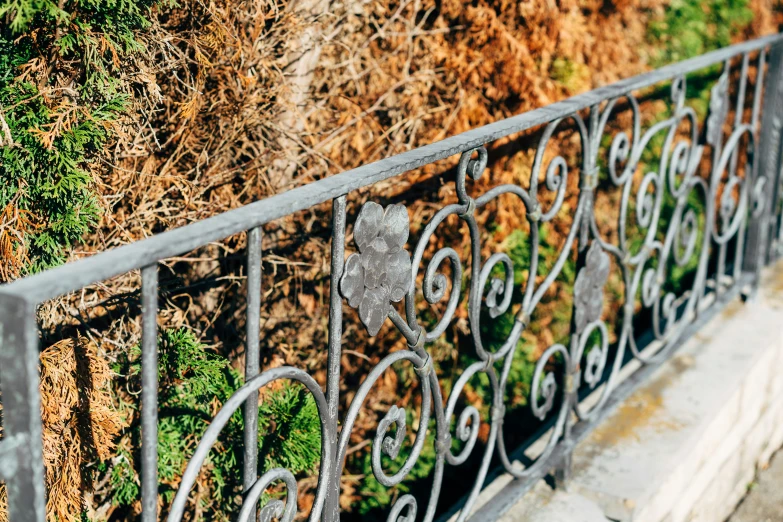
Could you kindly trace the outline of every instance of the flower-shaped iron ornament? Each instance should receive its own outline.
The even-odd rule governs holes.
[[[603,251],[598,242],[594,241],[587,253],[585,266],[581,269],[576,279],[574,287],[576,333],[581,333],[589,323],[596,321],[600,318],[603,307],[603,288],[608,278],[610,267],[609,256]]]
[[[406,208],[401,205],[391,204],[384,210],[382,206],[373,202],[368,202],[363,205],[354,226],[354,241],[359,251],[348,257],[340,284],[340,291],[351,307],[359,310],[359,316],[371,336],[376,335],[391,311],[391,303],[401,301],[412,284],[412,270],[410,254],[403,248],[407,241],[409,233],[409,217]]]

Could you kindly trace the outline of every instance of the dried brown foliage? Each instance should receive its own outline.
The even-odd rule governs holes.
[[[34,216],[28,210],[19,208],[18,202],[23,191],[19,191],[16,196],[4,209],[0,210],[0,258],[3,262],[0,266],[0,280],[10,280],[18,276],[25,265],[29,261],[25,246],[24,238],[26,234],[37,227]]]
[[[153,231],[180,226],[252,200],[278,189],[269,187],[264,175],[280,131],[276,128],[275,115],[283,111],[278,101],[286,90],[283,72],[288,44],[306,25],[279,0],[254,0],[239,2],[186,0],[176,9],[160,9],[145,40],[149,51],[138,63],[139,73],[133,80],[137,95],[138,118],[127,122],[126,133],[108,161],[108,175],[102,178],[102,190],[111,206],[99,241],[104,245],[115,245],[144,237]]]
[[[353,166],[473,128],[504,117],[551,103],[568,95],[646,70],[645,27],[650,13],[665,6],[665,1],[619,2],[607,9],[602,2],[479,2],[403,0],[389,3],[369,3],[363,10],[347,12],[341,27],[346,41],[329,48],[328,58],[340,68],[324,67],[319,77],[332,96],[326,109],[317,116],[328,137],[316,146],[326,149],[330,159],[343,168]]]
[[[47,509],[47,520],[62,522],[78,522],[85,507],[84,494],[92,490],[92,474],[88,467],[90,463],[106,461],[112,456],[116,437],[124,426],[124,418],[112,402],[112,391],[110,387],[112,374],[108,364],[95,345],[84,338],[62,340],[44,350],[41,355],[41,390],[44,454],[48,492]]]
[[[40,385],[45,471],[47,490],[47,520],[54,522],[79,522],[86,507],[85,497],[94,489],[92,464],[108,460],[113,456],[116,438],[126,424],[124,416],[114,405],[111,384],[113,376],[105,357],[93,343],[82,337],[64,339],[46,348],[40,355],[41,371]],[[7,502],[5,485],[0,487],[0,521],[7,522]]]

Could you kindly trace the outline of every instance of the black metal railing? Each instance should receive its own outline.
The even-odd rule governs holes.
[[[211,421],[188,465],[168,515],[169,522],[181,520],[192,487],[211,448],[231,416],[244,406],[245,437],[243,522],[254,518],[262,495],[272,483],[285,483],[286,501],[272,500],[260,508],[259,520],[293,520],[297,511],[297,479],[282,467],[258,475],[258,390],[276,380],[299,381],[313,395],[321,423],[321,456],[310,520],[338,521],[340,483],[353,426],[372,386],[396,363],[411,365],[420,382],[420,417],[413,438],[406,433],[406,408],[393,405],[382,419],[371,442],[372,474],[384,487],[399,484],[412,470],[425,444],[434,443],[435,463],[427,504],[406,493],[395,500],[387,517],[394,522],[430,521],[443,510],[442,479],[447,469],[474,457],[480,462],[465,497],[457,504],[458,520],[488,520],[503,513],[530,485],[553,471],[559,481],[568,481],[571,450],[610,409],[724,303],[738,295],[753,296],[762,267],[776,258],[782,238],[780,176],[783,106],[783,36],[774,35],[722,49],[324,179],[211,218],[4,285],[0,289],[0,378],[5,436],[0,443],[0,476],[7,484],[10,521],[44,522],[46,501],[39,393],[37,306],[43,302],[140,268],[143,313],[141,453],[142,521],[157,521],[158,262],[248,230],[245,382]],[[331,201],[331,286],[330,303],[326,389],[301,368],[280,367],[261,372],[258,350],[261,295],[262,225]],[[504,445],[505,387],[522,333],[531,326],[537,306],[572,258],[576,269],[569,340],[549,346],[536,362],[528,406],[541,422],[544,443],[533,459],[515,467]],[[347,217],[346,197],[398,174],[456,156],[455,202],[441,205],[413,243],[409,238],[409,212],[403,204],[364,203],[355,219]],[[362,381],[345,411],[339,409],[344,313],[356,314],[372,337],[390,320],[409,346],[385,356]],[[514,198],[514,208],[529,221],[527,278],[514,299],[515,263],[503,252],[484,257],[477,211],[503,198]],[[473,196],[468,186],[485,172],[495,141],[538,128],[540,138],[526,183],[499,185]],[[464,365],[446,397],[427,349],[453,321],[466,293],[467,324],[475,362]],[[457,216],[470,235],[467,262],[449,245],[428,251],[449,216]],[[476,513],[475,503],[496,459],[516,480]],[[543,271],[540,227],[565,214],[570,226]],[[492,405],[487,414],[459,399],[467,382],[479,373],[488,377]],[[609,234],[596,217],[596,201],[603,190],[615,190],[616,221]],[[547,154],[547,145],[565,131],[579,137],[578,160]],[[507,314],[513,325],[495,349],[485,345],[481,325]],[[639,99],[659,95],[664,88],[669,109],[665,117],[645,122]],[[622,282],[616,317],[607,323],[605,285],[612,270]],[[688,80],[709,83],[706,117],[688,101]],[[644,363],[631,378],[619,382],[620,369],[630,358]],[[420,319],[422,303],[441,306],[435,322]],[[392,475],[383,466],[387,460],[399,461]],[[483,444],[477,444],[481,425],[489,426]],[[350,226],[354,245],[345,245]],[[637,331],[644,316],[646,336]],[[672,282],[677,269],[688,274]]]

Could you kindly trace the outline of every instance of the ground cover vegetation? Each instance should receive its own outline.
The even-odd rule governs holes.
[[[557,2],[396,0],[392,2],[311,0],[0,0],[0,282],[9,280],[203,218],[280,191],[567,97],[600,85],[745,38],[776,31],[780,12],[771,0],[564,0]],[[137,272],[45,304],[40,308],[42,391],[49,521],[133,521],[139,514],[138,323]],[[161,268],[159,477],[162,514],[166,513],[187,461],[211,417],[242,382],[244,307],[243,235],[163,263]],[[323,384],[328,300],[329,212],[325,207],[265,227],[261,359],[265,368],[289,364],[305,368]],[[409,480],[394,489],[383,488],[371,475],[369,447],[380,418],[391,405],[408,406],[408,426],[416,426],[420,398],[415,372],[403,365],[388,372],[373,391],[353,430],[341,500],[346,519],[385,520],[390,502],[407,491],[426,498],[435,449],[429,440]],[[311,508],[320,453],[318,421],[312,399],[298,387],[282,385],[261,392],[259,437],[260,471],[284,465],[300,477],[300,517]],[[524,436],[534,424],[526,404],[534,362],[543,349],[568,337],[576,263],[572,259],[545,298],[517,350],[507,388],[507,431]],[[187,520],[233,520],[241,499],[242,418],[234,415],[201,473],[188,507]],[[410,210],[413,239],[443,202],[456,199],[448,173],[454,162],[443,162],[351,198],[350,217],[365,198],[403,202]],[[502,249],[513,259],[516,294],[529,276],[528,222],[506,200],[481,212],[485,255]],[[387,325],[376,338],[369,338],[351,313],[346,313],[343,398],[346,402],[374,363],[405,344]],[[492,144],[488,173],[473,185],[478,192],[503,182],[528,183],[536,140],[527,134]],[[431,350],[446,391],[472,359],[464,297],[454,322]],[[570,226],[568,211],[576,201],[568,197],[561,218],[542,230],[543,276]],[[457,222],[447,221],[432,248],[446,243],[467,254],[467,235]],[[612,233],[619,194],[608,191],[597,202],[600,226]],[[577,164],[577,136],[565,131],[547,150]],[[477,378],[464,390],[464,401],[488,410],[488,381]],[[664,94],[643,104],[645,125],[665,117],[669,111]],[[709,81],[689,83],[688,102],[705,113]],[[481,333],[489,343],[501,341],[512,324],[502,315]],[[624,291],[615,267],[606,290],[616,303]],[[421,317],[436,321],[439,309],[421,309]],[[617,128],[628,128],[628,115],[618,114]],[[0,485],[0,520],[4,520],[4,493]],[[673,284],[688,277],[687,269],[675,275]],[[654,146],[645,162],[656,162]],[[489,436],[482,423],[480,443]],[[607,304],[606,318],[618,311]],[[267,499],[282,493],[270,488]]]

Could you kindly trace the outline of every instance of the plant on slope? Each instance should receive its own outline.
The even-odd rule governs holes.
[[[162,331],[159,340],[159,398],[158,469],[159,493],[165,510],[173,499],[185,468],[201,437],[213,417],[242,383],[242,379],[225,358],[209,351],[189,329]],[[259,474],[274,467],[285,467],[296,475],[310,472],[317,467],[320,457],[320,423],[315,403],[311,395],[301,386],[286,383],[262,394],[259,406]],[[243,415],[238,411],[231,418],[212,450],[199,476],[188,507],[188,519],[229,520],[237,513],[241,504],[243,453]],[[116,507],[132,513],[138,510],[139,490],[137,452],[140,426],[135,422],[122,434],[118,456],[108,474],[109,491],[104,494]],[[126,361],[119,362],[115,370],[126,376],[123,383],[118,383],[117,390],[138,390],[140,378],[140,350],[137,346]],[[123,402],[137,413],[124,397]]]
[[[110,366],[105,357],[93,344],[80,337],[77,341],[65,339],[45,349],[41,355],[41,388],[47,491],[47,520],[53,522],[78,522],[82,520],[127,520],[137,515],[140,507],[139,454],[140,429],[137,402],[140,380],[140,348]],[[159,394],[158,475],[160,500],[165,509],[170,505],[186,466],[211,418],[242,383],[238,374],[224,358],[208,351],[189,330],[165,330],[159,337]],[[295,474],[310,474],[320,462],[320,423],[315,402],[309,392],[299,385],[285,383],[262,394],[259,407],[259,474],[275,467],[285,467]],[[241,412],[237,412],[223,431],[202,470],[188,507],[188,520],[232,520],[240,508],[243,447],[243,424]],[[5,487],[0,484],[0,522],[8,522]],[[281,493],[272,488],[262,502]]]
[[[156,0],[74,0],[57,3],[47,0],[0,0],[0,165],[0,282],[28,272],[38,271],[64,262],[69,249],[96,225],[101,210],[93,181],[98,159],[115,133],[117,120],[130,106],[128,81],[120,78],[123,67],[133,53],[144,48],[135,34],[149,25],[146,15]]]
[[[126,424],[127,418],[113,406],[112,374],[109,364],[97,346],[83,337],[64,339],[44,349],[40,355],[41,371],[40,387],[42,411],[42,429],[47,499],[46,509],[48,522],[81,522],[90,493],[101,477],[98,463],[110,460],[117,453],[116,438]],[[0,521],[7,522],[6,498],[0,500]],[[6,497],[4,487],[1,496]]]
[[[747,0],[673,0],[667,8],[663,16],[651,22],[648,28],[648,34],[654,46],[653,52],[655,65],[662,65],[687,59],[724,46],[730,45],[734,36],[743,30],[753,21],[754,15]]]

